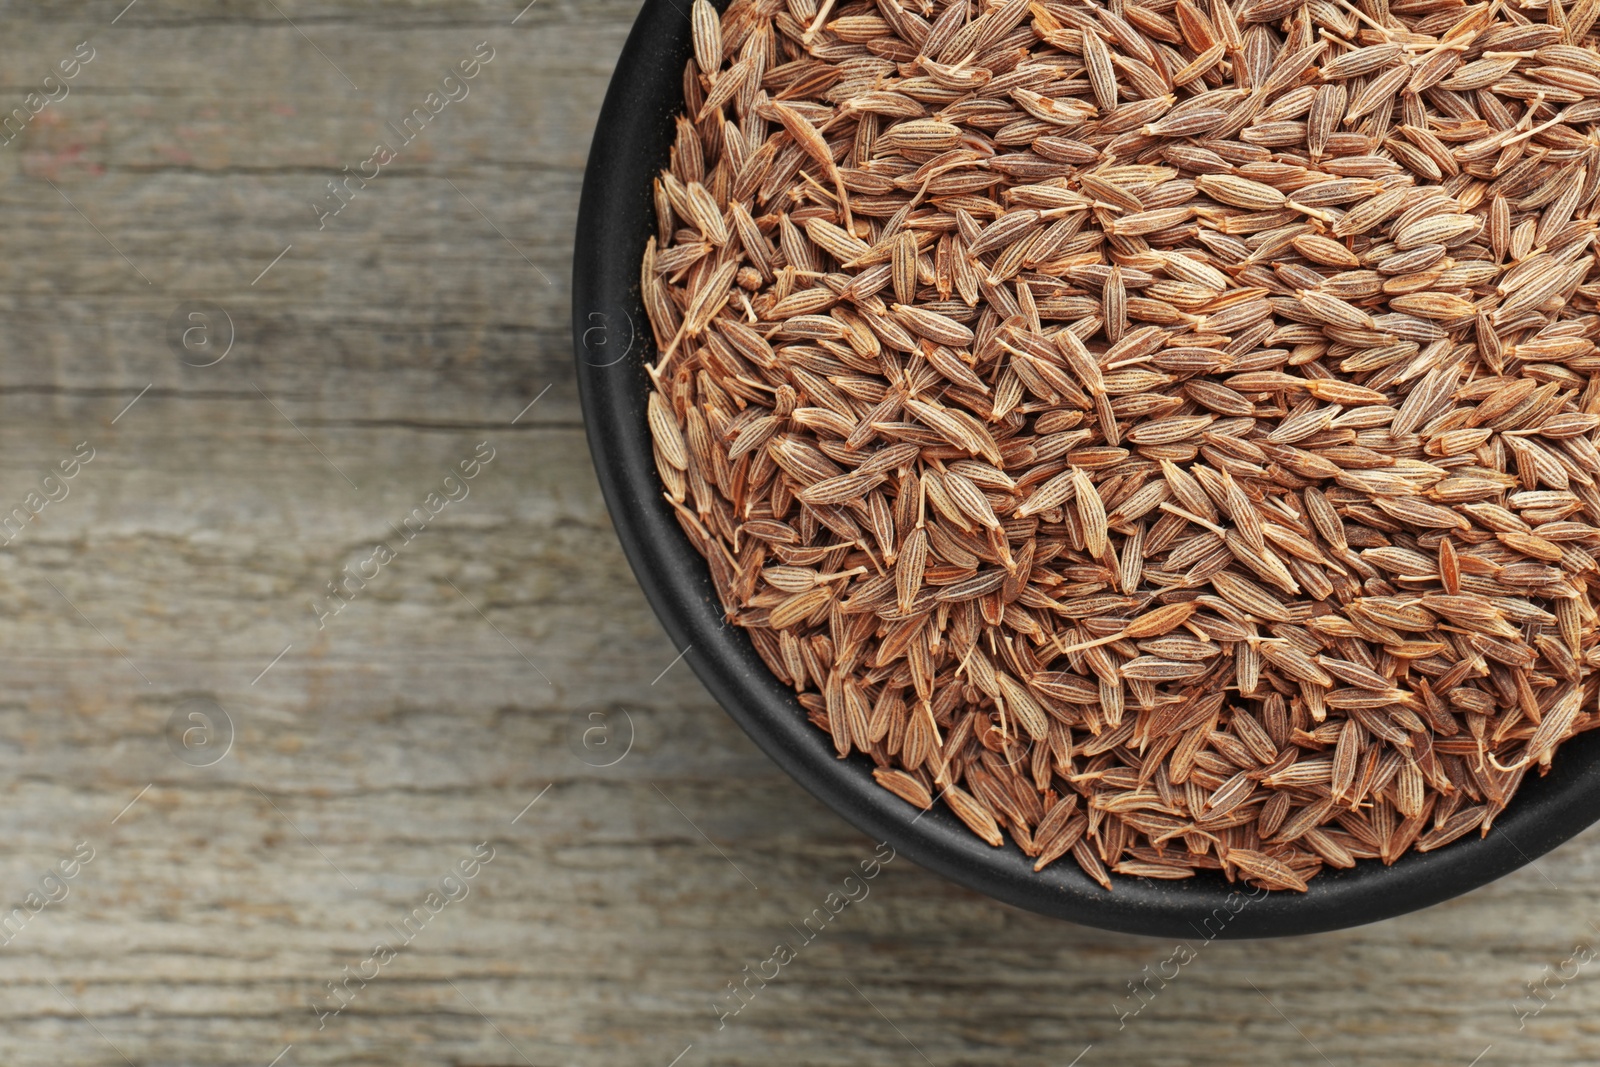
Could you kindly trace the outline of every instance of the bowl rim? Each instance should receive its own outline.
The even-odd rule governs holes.
[[[818,799],[861,831],[950,880],[1014,906],[1085,925],[1136,934],[1186,939],[1278,937],[1327,931],[1379,921],[1444,901],[1519,869],[1600,819],[1600,775],[1582,771],[1600,756],[1600,730],[1581,734],[1562,745],[1547,776],[1529,775],[1486,839],[1466,837],[1431,853],[1409,852],[1390,867],[1365,859],[1349,870],[1322,870],[1306,893],[1255,893],[1210,871],[1175,883],[1114,875],[1114,890],[1105,891],[1064,858],[1037,874],[1014,842],[990,849],[942,804],[922,813],[874,783],[865,755],[837,759],[829,735],[811,724],[791,689],[769,671],[743,630],[726,622],[707,569],[663,499],[644,413],[649,380],[643,366],[655,351],[639,294],[639,262],[655,221],[650,182],[666,161],[682,99],[682,71],[691,51],[688,12],[674,0],[645,0],[615,68],[595,130],[584,178],[575,234],[571,313],[580,402],[593,463],[620,543],[658,619],[713,697],[769,757]]]

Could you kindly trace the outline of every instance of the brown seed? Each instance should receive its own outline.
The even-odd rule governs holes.
[[[943,4],[931,22],[903,3],[695,4],[684,104],[668,164],[652,188],[658,223],[640,260],[640,295],[658,351],[645,413],[665,500],[706,564],[721,604],[840,754],[867,753],[879,784],[919,809],[943,803],[991,846],[1010,838],[1042,868],[1067,855],[1097,884],[1214,871],[1277,891],[1302,891],[1316,871],[1437,848],[1493,822],[1531,766],[1552,766],[1570,735],[1591,725],[1600,522],[1595,257],[1590,248],[1600,177],[1588,146],[1600,129],[1600,62],[1588,41],[1600,3],[1432,13],[1427,4],[1361,19],[1344,6],[1275,0],[1147,5]]]
[[[1342,244],[1331,239],[1314,234],[1301,234],[1292,239],[1292,243],[1297,251],[1314,263],[1341,268],[1353,268],[1360,265],[1360,259]]]
[[[1265,211],[1281,207],[1287,199],[1283,192],[1269,185],[1232,175],[1222,174],[1206,174],[1196,179],[1195,184],[1198,190],[1223,203],[1253,211]]]
[[[1269,888],[1306,890],[1309,886],[1294,870],[1282,862],[1260,852],[1238,848],[1228,850],[1226,861],[1236,867],[1245,875],[1259,881]]]
[[[993,847],[999,847],[1005,842],[993,815],[972,796],[955,785],[945,787],[942,796],[953,812],[976,834]]]
[[[721,23],[717,12],[709,0],[694,0],[691,9],[692,35],[696,62],[702,73],[710,75],[719,69],[723,58],[722,53]]]
[[[933,797],[922,783],[912,776],[900,770],[879,767],[873,770],[873,777],[879,784],[915,807],[925,810],[932,806]]]
[[[1098,106],[1105,111],[1112,111],[1117,107],[1118,93],[1116,74],[1113,68],[1111,52],[1097,32],[1084,32],[1082,36],[1084,61],[1090,83]]]

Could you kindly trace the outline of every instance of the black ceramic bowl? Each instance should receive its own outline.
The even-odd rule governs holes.
[[[1469,836],[1433,853],[1408,855],[1390,867],[1366,860],[1349,870],[1326,870],[1312,880],[1309,892],[1254,893],[1211,872],[1173,883],[1117,876],[1113,892],[1094,884],[1067,858],[1038,873],[1015,845],[990,849],[941,805],[923,814],[873,783],[867,758],[836,759],[830,737],[810,724],[791,690],[771,674],[742,630],[725,623],[706,566],[679,528],[661,493],[645,414],[648,378],[643,366],[656,358],[637,283],[641,256],[654,226],[651,179],[667,161],[682,100],[682,71],[691,51],[687,0],[646,0],[615,69],[591,149],[576,232],[573,289],[573,331],[581,398],[590,448],[618,536],[653,608],[706,687],[755,742],[797,781],[859,829],[956,882],[1022,908],[1092,926],[1174,938],[1242,938],[1305,934],[1363,924],[1422,908],[1485,884],[1531,861],[1600,819],[1600,773],[1588,773],[1600,753],[1600,731],[1579,736],[1561,747],[1548,777],[1531,776],[1486,839]]]

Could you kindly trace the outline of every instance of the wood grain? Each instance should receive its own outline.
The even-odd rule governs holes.
[[[1339,934],[1269,943],[1202,943],[1175,969],[1175,945],[1049,922],[965,892],[898,859],[719,1030],[718,1003],[873,847],[776,770],[708,699],[654,621],[613,538],[582,439],[567,329],[570,240],[591,125],[636,6],[619,0],[459,3],[98,1],[0,9],[0,100],[17,107],[55,62],[89,39],[97,57],[0,157],[0,304],[11,342],[0,370],[0,514],[83,440],[94,458],[0,555],[0,766],[8,847],[0,853],[0,898],[17,902],[81,840],[96,854],[0,951],[0,1061],[9,1064],[517,1064],[992,1064],[1473,1063],[1589,1064],[1600,1054],[1600,980],[1586,968],[1517,1028],[1522,986],[1596,938],[1600,837],[1593,832],[1491,887],[1422,913]],[[458,60],[487,39],[496,57],[408,150],[320,231],[311,204]],[[483,441],[496,458],[322,630],[310,605]],[[495,856],[322,1030],[311,1006],[481,841]],[[168,720],[190,699],[215,700],[234,723],[233,749],[212,767],[189,766],[168,747]],[[214,367],[185,366],[165,339],[168,317],[202,300],[227,310],[235,347]],[[617,746],[627,735],[633,746],[617,764],[581,739],[609,716]]]

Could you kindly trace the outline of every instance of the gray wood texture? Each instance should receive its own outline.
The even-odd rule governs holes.
[[[612,534],[583,442],[568,337],[570,239],[592,123],[637,4],[630,0],[365,3],[331,0],[88,0],[0,7],[0,114],[17,106],[84,40],[95,58],[0,151],[0,301],[8,338],[0,370],[0,516],[19,506],[82,440],[95,454],[0,554],[1,903],[16,908],[61,861],[74,872],[0,949],[0,1062],[10,1065],[382,1065],[1041,1064],[1591,1064],[1600,1058],[1600,965],[1573,951],[1598,939],[1600,836],[1592,832],[1500,883],[1425,912],[1342,933],[1267,943],[1199,943],[1185,966],[1175,944],[1089,930],[1014,911],[896,860],[735,1016],[715,1007],[873,848],[770,764],[708,698],[650,614]],[[496,50],[464,100],[451,104],[322,230],[314,205],[479,41]],[[216,366],[187,366],[167,340],[168,317],[200,301],[226,309],[234,347]],[[479,841],[495,855],[387,963],[367,963],[373,949]],[[485,440],[496,458],[408,544],[390,530]],[[397,555],[322,629],[310,605],[385,539]],[[213,700],[233,723],[232,748],[205,767],[223,732],[182,737],[190,700]],[[378,967],[338,1016],[324,984]]]

